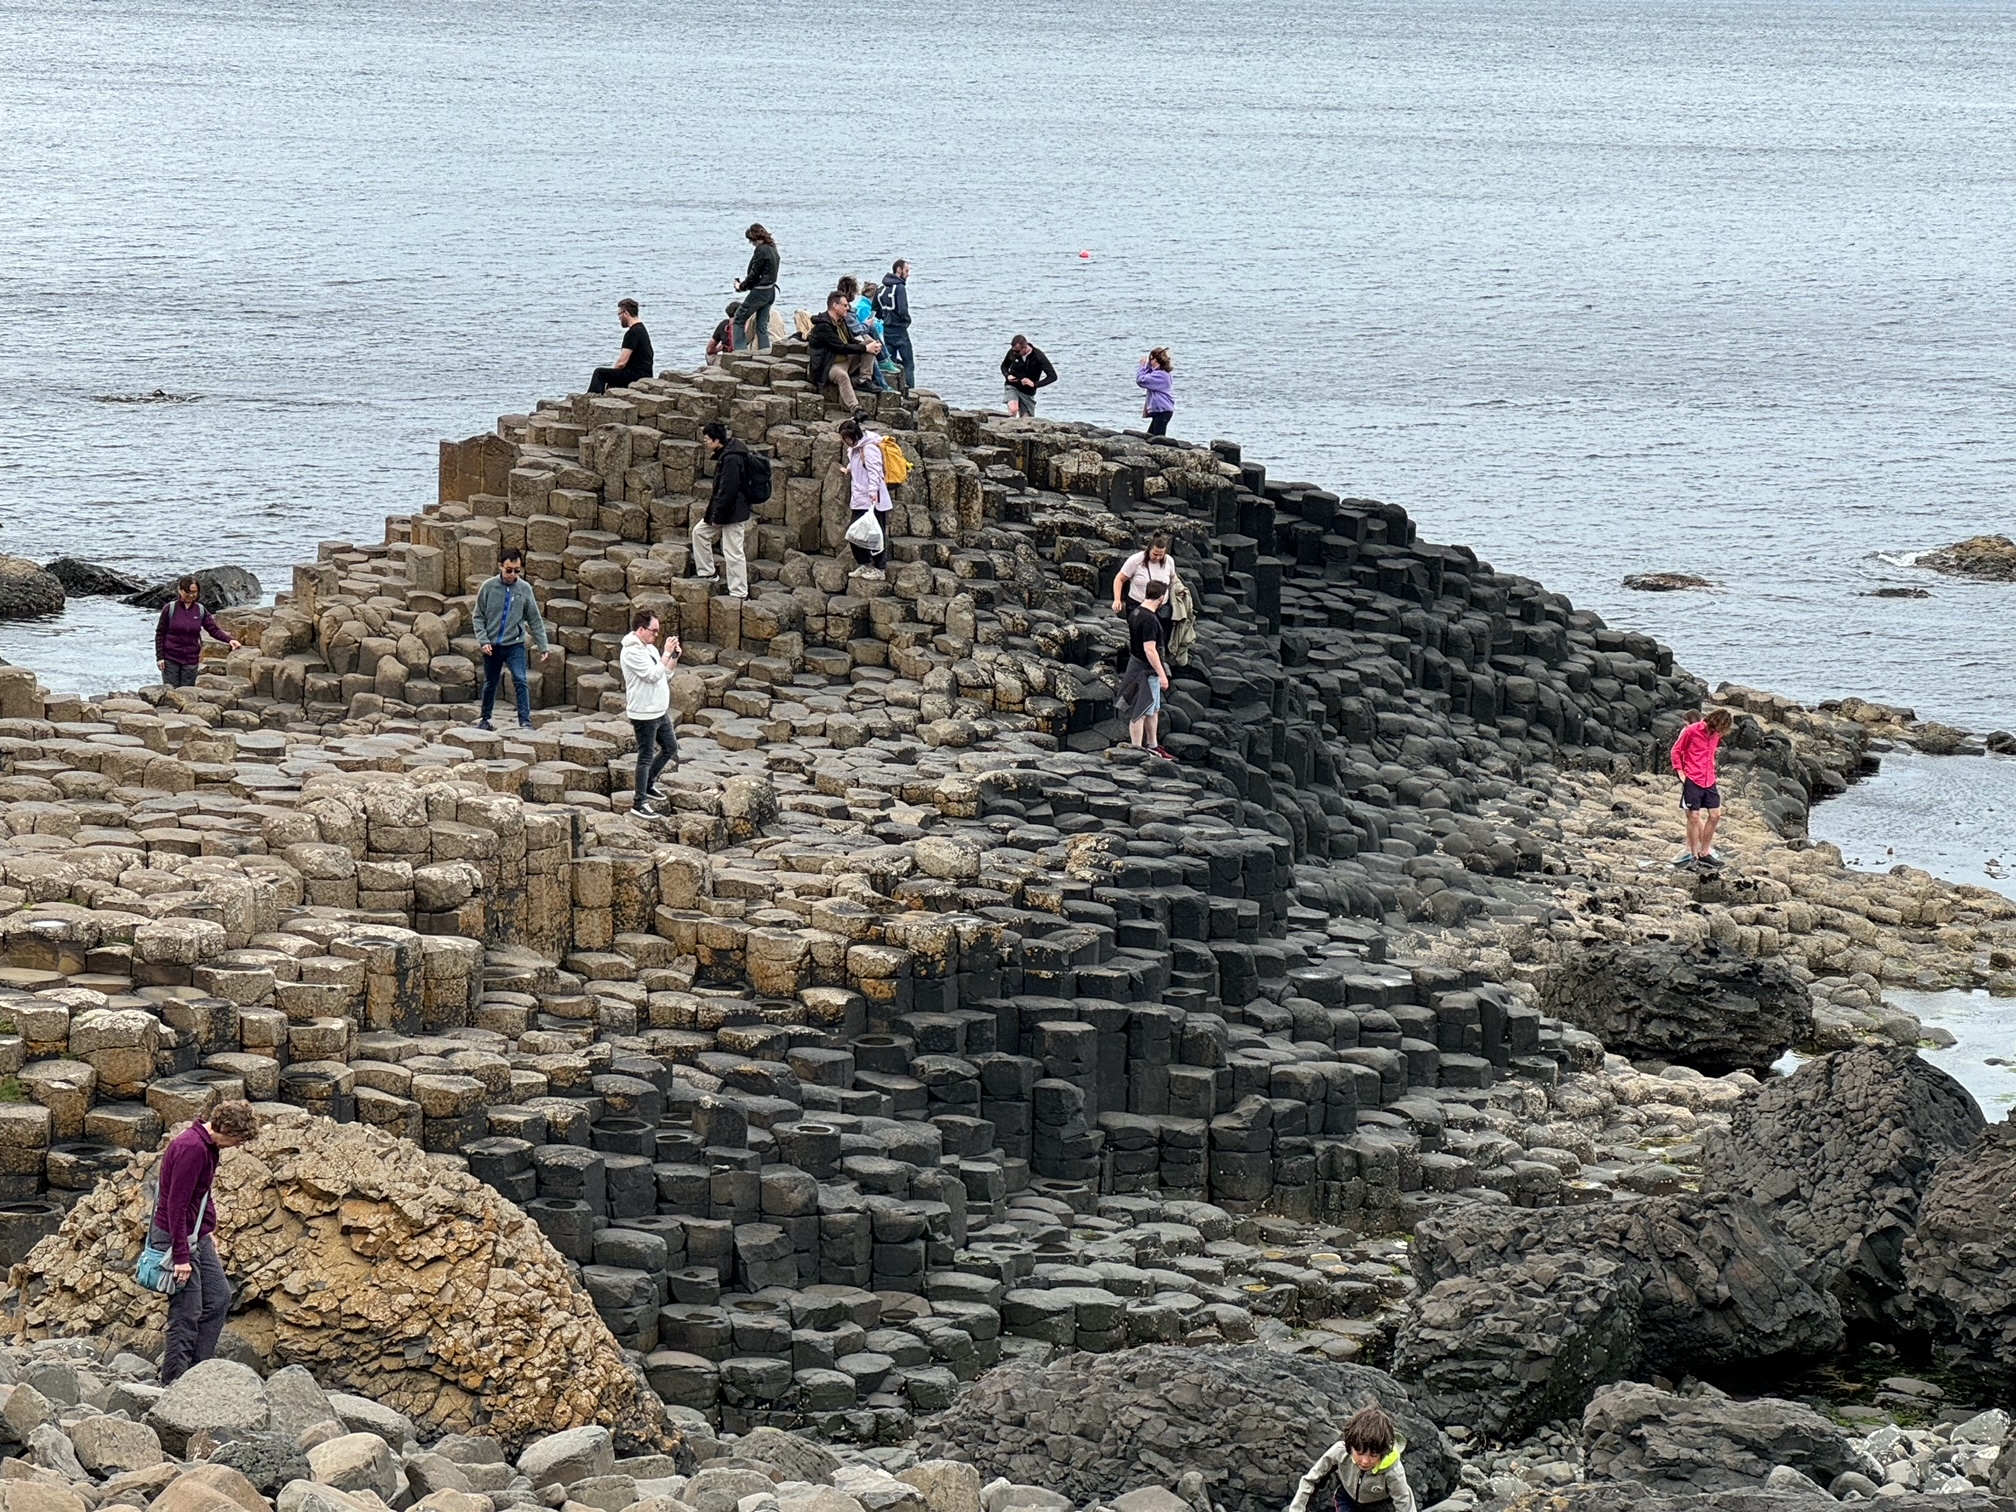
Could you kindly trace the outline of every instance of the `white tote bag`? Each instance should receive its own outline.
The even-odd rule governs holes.
[[[845,540],[878,555],[884,548],[883,531],[877,517],[877,510],[867,509],[856,512],[854,520],[845,533]]]

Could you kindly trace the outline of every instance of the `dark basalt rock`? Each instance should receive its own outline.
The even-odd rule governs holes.
[[[232,566],[198,569],[195,573],[201,588],[200,601],[213,611],[256,602],[262,597],[262,589],[255,575],[243,568]],[[127,597],[124,602],[143,608],[157,609],[174,597],[176,581],[183,575],[178,573]]]
[[[1510,1503],[1506,1512],[1804,1512],[1808,1509],[1837,1507],[1841,1504],[1823,1492],[1803,1494],[1767,1490],[1752,1485],[1715,1491],[1693,1491],[1665,1494],[1639,1485],[1593,1481],[1550,1490],[1533,1492]],[[1884,1512],[2012,1512],[2016,1499],[1984,1493],[1944,1495],[1910,1493],[1883,1499]]]
[[[1967,1150],[1946,1157],[1919,1205],[1917,1230],[1905,1246],[1904,1272],[1917,1320],[1937,1337],[1957,1343],[1976,1356],[2016,1369],[2016,1124],[2005,1122],[1988,1127]]]
[[[147,585],[138,578],[80,558],[65,556],[49,562],[43,569],[57,580],[68,593],[81,596],[129,597],[147,591]]]
[[[1949,575],[1970,577],[1995,581],[2016,581],[2016,542],[2003,535],[1982,535],[1918,556],[1917,564]]]
[[[1212,1500],[1231,1512],[1275,1512],[1288,1501],[1301,1474],[1330,1444],[1350,1413],[1375,1402],[1393,1413],[1407,1444],[1403,1461],[1418,1503],[1432,1506],[1457,1486],[1459,1463],[1433,1422],[1409,1402],[1406,1390],[1384,1372],[1251,1346],[1197,1349],[1155,1346],[1102,1355],[1073,1354],[1045,1366],[1011,1363],[990,1371],[952,1408],[919,1426],[920,1453],[952,1455],[976,1465],[984,1480],[999,1475],[1055,1490],[1082,1504],[1110,1499],[1152,1478],[1194,1469],[1203,1475]]]
[[[1875,1469],[1832,1422],[1802,1404],[1769,1397],[1740,1401],[1719,1395],[1685,1396],[1630,1382],[1598,1392],[1582,1417],[1588,1472],[1594,1478],[1630,1482],[1632,1490],[1692,1492],[1760,1487],[1775,1467],[1788,1465],[1824,1487],[1845,1471],[1873,1474]]]
[[[1716,947],[1653,943],[1633,946],[1601,945],[1579,951],[1551,972],[1543,988],[1542,1009],[1598,1036],[1610,1051],[1632,1058],[1681,1063],[1715,1076],[1739,1069],[1768,1067],[1812,1031],[1810,993],[1785,963],[1736,955]]]
[[[64,587],[55,577],[32,561],[0,554],[0,620],[31,618],[62,612],[65,601]]]
[[[1668,592],[1713,587],[1712,583],[1705,579],[1690,574],[1673,572],[1657,572],[1653,573],[1627,575],[1622,581],[1622,586],[1627,589],[1648,592]]]
[[[1906,1048],[1868,1046],[1816,1058],[1787,1079],[1774,1081],[1734,1110],[1729,1131],[1711,1141],[1705,1156],[1710,1176],[1756,1203],[1776,1227],[1821,1265],[1846,1314],[1870,1320],[1881,1318],[1904,1288],[1903,1249],[1917,1222],[1921,1200],[1941,1159],[1966,1148],[1981,1132],[1985,1122],[1972,1097],[1957,1081]]]

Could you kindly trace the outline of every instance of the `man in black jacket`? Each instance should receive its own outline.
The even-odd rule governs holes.
[[[877,313],[882,321],[885,347],[892,360],[900,369],[902,394],[907,398],[914,388],[914,357],[910,337],[911,316],[907,295],[907,282],[911,266],[900,258],[881,282],[880,291],[875,295]]]
[[[1027,417],[1036,415],[1035,395],[1039,389],[1057,381],[1057,374],[1046,355],[1019,332],[1012,338],[1011,345],[1000,366],[1010,413]]]
[[[841,401],[851,414],[859,416],[860,408],[852,380],[868,381],[872,375],[875,357],[882,350],[880,342],[853,338],[845,317],[847,298],[837,290],[829,294],[825,311],[813,318],[808,344],[810,351],[808,377],[815,390],[822,390],[829,382],[836,388]]]
[[[748,571],[745,545],[747,528],[753,512],[745,487],[750,456],[744,443],[731,437],[726,426],[716,419],[702,426],[702,437],[717,467],[713,487],[703,520],[692,525],[691,538],[695,575],[700,580],[713,582],[715,573],[712,547],[717,539],[721,542],[730,596],[740,599],[748,597]]]

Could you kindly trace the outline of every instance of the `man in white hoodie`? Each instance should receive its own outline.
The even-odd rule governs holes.
[[[622,643],[619,661],[625,682],[626,712],[638,739],[632,813],[647,816],[646,798],[665,796],[654,787],[663,766],[677,759],[676,738],[669,715],[670,677],[678,663],[681,647],[676,635],[661,650],[659,616],[645,607],[633,612],[632,629]]]

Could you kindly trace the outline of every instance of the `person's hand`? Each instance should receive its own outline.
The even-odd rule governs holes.
[[[883,346],[879,341],[869,340],[866,344],[868,351],[872,354],[879,354],[883,350]]]
[[[1170,681],[1168,676],[1165,672],[1159,675],[1159,680],[1160,686],[1163,691],[1167,691]]]
[[[235,651],[241,648],[242,643],[236,639],[232,639],[227,642],[227,647],[229,651]]]
[[[165,674],[167,666],[166,659],[157,659],[157,669]]]
[[[741,292],[745,288],[742,279],[737,279],[733,281],[732,289],[736,292]]]
[[[173,1266],[172,1275],[178,1286],[185,1283],[190,1279],[193,1270],[191,1263],[179,1263]]]
[[[541,650],[539,654],[539,660],[542,664],[548,661],[551,653],[550,650]]]
[[[1113,602],[1113,611],[1116,615],[1122,612],[1122,605],[1120,597],[1116,595]]]
[[[481,646],[481,653],[486,657],[493,654],[494,648],[491,643],[486,643]]]

